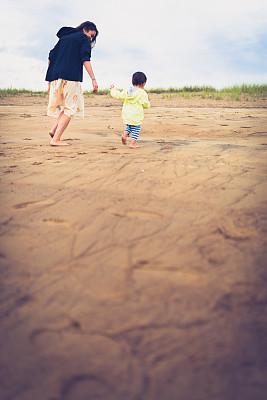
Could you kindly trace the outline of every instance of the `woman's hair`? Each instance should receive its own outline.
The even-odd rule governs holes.
[[[135,86],[140,86],[144,84],[145,82],[146,84],[147,79],[146,75],[142,72],[135,72],[132,77],[132,84]]]
[[[93,22],[87,21],[85,21],[75,28],[81,31],[83,31],[84,28],[87,33],[90,29],[91,30],[96,32],[95,38],[92,41],[92,42],[94,45],[96,41],[96,37],[97,37],[99,32],[98,31],[96,26]]]

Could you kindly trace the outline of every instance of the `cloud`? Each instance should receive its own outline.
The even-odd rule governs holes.
[[[74,1],[68,0],[59,5],[51,0],[39,0],[36,4],[29,0],[10,0],[1,11],[0,22],[0,31],[2,42],[0,73],[5,78],[0,81],[1,87],[13,86],[24,87],[26,82],[30,89],[41,89],[46,87],[44,80],[49,50],[57,43],[56,32],[62,26],[76,26],[85,20],[91,20],[96,23],[100,33],[93,51],[92,62],[100,87],[105,88],[112,82],[121,87],[130,84],[132,72],[142,70],[148,75],[148,87],[160,87],[208,84],[218,87],[238,83],[259,83],[266,82],[266,70],[267,4],[265,0],[226,0],[222,1],[214,0],[186,0],[166,0],[162,2],[137,0],[133,3],[126,0],[99,0],[93,4],[79,0]],[[85,89],[91,89],[91,82],[85,73]]]
[[[44,76],[46,68],[46,65],[41,61],[33,57],[27,57],[23,56],[23,55],[5,52],[4,53],[0,51],[0,87],[3,88],[23,88],[35,90],[46,90],[46,86],[44,82],[40,82],[40,77]]]

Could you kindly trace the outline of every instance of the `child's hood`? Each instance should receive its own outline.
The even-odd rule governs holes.
[[[143,96],[144,90],[134,87],[132,87],[126,91],[126,98],[128,102],[135,103]]]
[[[68,27],[63,27],[58,31],[57,36],[58,38],[62,38],[61,37],[66,35],[69,34],[76,32],[77,32],[77,29],[76,28]]]

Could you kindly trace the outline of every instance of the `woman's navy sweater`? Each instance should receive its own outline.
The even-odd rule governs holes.
[[[75,28],[67,27],[62,27],[57,34],[59,40],[55,47],[50,51],[49,56],[50,63],[46,75],[46,81],[51,82],[60,78],[65,80],[82,82],[83,78],[83,63],[86,61],[90,61],[91,57],[91,43],[90,38],[86,36],[83,32]]]

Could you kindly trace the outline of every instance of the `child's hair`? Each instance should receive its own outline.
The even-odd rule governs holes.
[[[146,84],[147,79],[146,75],[142,72],[135,72],[132,77],[132,84],[135,86],[140,86],[144,84],[145,82]]]
[[[92,42],[94,45],[96,41],[96,37],[97,37],[99,32],[98,31],[96,26],[93,22],[87,21],[85,21],[75,28],[81,31],[83,31],[84,28],[87,33],[90,29],[91,30],[96,32],[95,38],[92,41]]]

